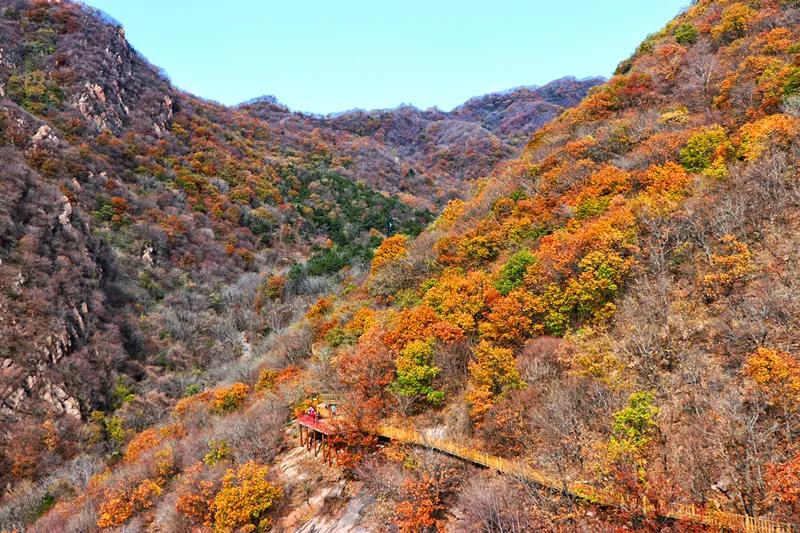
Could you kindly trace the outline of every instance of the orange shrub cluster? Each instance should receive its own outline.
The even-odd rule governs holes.
[[[213,398],[211,404],[212,410],[219,414],[227,414],[240,408],[246,400],[250,392],[250,386],[243,383],[237,382],[228,387],[217,389],[213,392]]]
[[[438,530],[437,525],[441,519],[440,515],[446,508],[438,492],[435,479],[428,474],[424,474],[421,479],[417,480],[409,478],[404,481],[402,487],[403,501],[397,504],[396,511],[398,518],[397,524],[401,533],[423,533],[430,531]]]
[[[144,479],[129,492],[110,492],[106,494],[106,499],[100,506],[97,526],[101,528],[115,527],[123,524],[134,515],[152,507],[157,497],[161,495],[163,482],[159,483],[158,480]]]
[[[134,462],[144,453],[158,446],[161,442],[161,435],[157,429],[153,428],[148,428],[135,436],[128,444],[125,454],[125,460],[129,462]]]
[[[199,412],[207,408],[213,396],[213,391],[202,391],[202,392],[180,399],[175,405],[173,412],[176,417],[183,418]]]
[[[208,527],[213,525],[214,515],[213,503],[215,495],[219,489],[220,482],[212,478],[204,469],[204,463],[198,462],[187,468],[182,475],[182,481],[177,491],[176,511],[185,516],[195,524],[202,525]]]
[[[795,519],[800,515],[800,452],[783,463],[768,465],[766,479],[767,483],[769,487],[772,500],[777,501],[789,507]]]
[[[708,297],[712,298],[716,296],[729,294],[736,285],[740,283],[752,272],[751,259],[751,253],[747,245],[739,241],[732,235],[725,235],[721,240],[722,249],[711,257],[712,271],[703,277],[702,282]]]

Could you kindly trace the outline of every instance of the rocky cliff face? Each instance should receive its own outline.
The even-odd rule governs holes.
[[[47,413],[81,418],[81,406],[75,394],[91,400],[93,394],[80,383],[108,384],[102,376],[105,364],[94,365],[106,358],[113,358],[113,353],[100,354],[92,345],[101,335],[96,321],[106,313],[100,280],[104,272],[99,263],[102,252],[99,243],[91,237],[84,212],[73,210],[72,199],[54,183],[31,168],[24,157],[25,151],[66,150],[63,142],[50,127],[15,109],[3,106],[5,121],[14,121],[16,137],[28,137],[23,150],[8,146],[1,149],[4,168],[0,206],[0,234],[4,252],[0,264],[0,327],[2,367],[0,371],[0,412],[5,417],[39,404]],[[72,353],[82,353],[88,358],[76,367],[81,358],[68,358]],[[82,186],[77,181],[71,184],[79,190]]]

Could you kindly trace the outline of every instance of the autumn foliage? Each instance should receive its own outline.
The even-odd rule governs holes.
[[[284,489],[296,502],[313,492],[315,484],[278,487],[267,466],[286,450],[285,423],[327,392],[341,396],[334,472],[378,493],[369,510],[404,533],[449,529],[524,530],[513,494],[477,485],[454,499],[447,473],[428,466],[436,461],[381,444],[372,433],[379,424],[414,428],[426,438],[446,438],[473,449],[514,457],[564,484],[579,482],[615,503],[591,514],[592,498],[537,500],[529,516],[549,515],[539,527],[602,530],[613,527],[691,529],[683,522],[650,523],[641,513],[644,499],[695,506],[705,518],[728,512],[796,522],[800,512],[799,441],[800,185],[800,3],[796,0],[698,0],[645,40],[606,83],[535,132],[517,133],[518,157],[493,167],[512,152],[502,143],[471,144],[480,134],[421,119],[416,110],[348,113],[337,117],[300,116],[269,100],[229,109],[173,90],[158,76],[147,78],[137,56],[114,30],[98,48],[93,31],[74,36],[76,11],[63,23],[53,17],[70,3],[39,2],[31,13],[2,9],[3,74],[7,99],[0,116],[5,171],[0,200],[4,222],[0,291],[2,337],[21,355],[49,350],[44,373],[34,355],[3,373],[31,398],[74,396],[89,419],[86,441],[60,421],[19,423],[0,444],[2,482],[41,477],[43,491],[52,465],[97,457],[87,489],[55,490],[25,510],[56,530],[81,529],[55,523],[71,512],[97,528],[266,530],[275,525]],[[93,70],[69,65],[83,58],[57,49],[71,41],[121,57],[114,79],[95,90]],[[439,151],[430,160],[375,157],[377,140],[397,137],[412,150],[436,137]],[[496,95],[490,116],[503,120],[508,95]],[[449,113],[429,109],[429,116],[481,113],[472,102]],[[447,511],[455,506],[477,522],[466,526]],[[58,140],[33,140],[42,121]],[[40,374],[53,382],[35,389],[22,380]],[[58,365],[47,362],[65,350],[70,354]],[[52,345],[63,330],[70,345]],[[345,508],[327,500],[324,513]]]
[[[272,522],[268,512],[275,502],[282,494],[282,489],[270,483],[267,478],[268,467],[254,462],[247,462],[227,471],[222,479],[222,487],[213,500],[215,531],[231,531],[244,526],[253,526],[255,531],[266,531]]]
[[[800,408],[800,362],[793,356],[786,352],[769,348],[761,347],[748,357],[745,363],[745,372],[755,383],[758,388],[768,395],[772,403],[785,406],[793,410]]]
[[[375,250],[371,266],[373,272],[388,262],[399,258],[406,254],[406,248],[407,236],[400,234],[386,238]]]
[[[233,383],[230,387],[218,389],[214,391],[211,405],[213,410],[219,414],[223,414],[231,412],[241,407],[247,398],[250,391],[250,386],[243,383]]]

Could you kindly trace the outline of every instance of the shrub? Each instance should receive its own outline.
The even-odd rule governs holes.
[[[152,428],[149,428],[136,435],[128,444],[125,454],[125,460],[130,462],[135,461],[144,453],[158,446],[161,442],[161,437],[156,429]]]
[[[685,148],[681,150],[680,155],[681,163],[687,171],[698,173],[710,173],[716,175],[726,171],[725,163],[730,147],[725,130],[720,126],[714,126],[705,131],[694,134],[689,139]]]
[[[259,294],[265,298],[271,300],[280,300],[284,298],[286,283],[287,280],[285,276],[276,274],[269,277],[266,282],[259,287]]]
[[[581,220],[593,217],[601,214],[607,210],[610,203],[610,198],[607,196],[603,196],[597,197],[589,196],[582,201],[576,208],[575,213],[575,217],[577,220]]]
[[[627,406],[613,414],[612,436],[609,445],[609,459],[619,464],[628,464],[635,470],[636,478],[640,481],[644,479],[646,473],[645,448],[652,438],[657,427],[655,419],[660,410],[653,403],[653,396],[647,392],[635,392],[630,395]]]
[[[435,223],[435,226],[440,229],[447,229],[464,213],[464,201],[459,199],[453,199],[446,205],[441,214]]]
[[[685,45],[694,44],[697,40],[699,36],[699,33],[696,27],[690,23],[685,23],[676,27],[673,33],[677,42],[680,44]]]
[[[750,28],[754,20],[756,20],[758,13],[744,3],[738,2],[731,5],[723,12],[721,20],[718,24],[712,27],[711,32],[712,36],[718,40],[728,41],[736,39],[745,35]]]
[[[739,130],[739,139],[738,153],[739,157],[747,161],[754,161],[763,155],[768,149],[788,146],[796,136],[798,128],[798,119],[787,114],[774,114],[744,125]]]
[[[373,273],[383,265],[389,262],[404,256],[407,252],[406,245],[408,239],[406,235],[398,234],[383,240],[374,253],[371,266]]]
[[[631,267],[631,261],[625,259],[615,252],[594,251],[587,254],[579,263],[580,274],[578,278],[569,280],[567,290],[572,298],[576,303],[578,318],[588,318],[601,319],[607,309],[607,305],[617,292]]]
[[[596,333],[591,327],[585,327],[564,339],[569,342],[565,351],[566,359],[569,364],[571,374],[580,377],[589,377],[597,380],[614,389],[620,388],[624,380],[625,365],[614,352],[612,339],[607,333]]]
[[[131,388],[119,380],[118,381],[114,389],[112,403],[114,409],[117,409],[128,403],[132,402],[135,398],[135,393]]]
[[[400,353],[396,360],[396,379],[390,386],[390,390],[399,395],[409,397],[423,397],[429,402],[435,405],[440,404],[444,399],[444,393],[433,389],[431,383],[438,375],[441,370],[431,364],[434,355],[433,344],[431,339],[424,341],[420,340],[409,343]]]
[[[173,409],[173,414],[178,418],[182,418],[193,415],[200,414],[206,411],[209,403],[214,395],[214,391],[202,391],[194,393],[195,387],[189,386],[187,391],[190,395],[180,399],[175,405]]]
[[[211,405],[214,412],[218,414],[226,414],[236,410],[243,405],[250,391],[250,387],[243,383],[233,383],[230,387],[218,389],[214,391]]]
[[[402,486],[403,501],[397,504],[396,510],[397,516],[397,524],[401,533],[420,533],[439,530],[437,518],[441,515],[446,508],[437,489],[435,479],[426,474],[419,480],[409,478],[405,480]]]
[[[189,518],[193,523],[211,527],[214,522],[214,496],[219,488],[219,480],[210,472],[203,468],[203,463],[195,463],[188,467],[181,478],[181,486],[176,490],[177,496],[175,507],[177,512]]]
[[[274,390],[279,373],[277,371],[269,369],[262,369],[259,374],[255,388],[257,392],[265,391],[270,392]]]
[[[455,326],[465,333],[472,332],[477,325],[476,320],[484,309],[488,296],[495,290],[488,275],[484,271],[473,270],[464,275],[460,269],[450,269],[444,272],[436,284],[428,290],[424,298],[424,302],[434,309],[440,318]]]
[[[374,310],[367,307],[363,307],[356,312],[344,328],[347,332],[358,338],[360,337],[376,323],[376,314]]]
[[[516,289],[506,296],[498,298],[493,301],[490,309],[486,316],[486,321],[479,323],[479,331],[483,339],[503,345],[508,345],[516,343],[533,332],[531,316],[534,312],[539,310],[539,301],[528,292],[522,288]]]
[[[485,262],[493,260],[499,255],[500,249],[500,245],[495,239],[490,236],[482,235],[474,235],[476,236],[467,237],[460,241],[458,245],[459,252],[463,257],[476,262]]]
[[[765,476],[769,491],[773,499],[789,507],[790,516],[797,518],[800,514],[800,452],[783,463],[767,465],[767,475]]]
[[[666,124],[685,125],[689,123],[690,113],[686,106],[679,106],[666,111],[660,115],[658,122],[662,124]]]
[[[449,499],[455,492],[462,482],[462,477],[456,469],[447,467],[441,464],[433,464],[423,466],[425,471],[419,474],[409,476],[403,481],[400,492],[400,500],[396,505],[397,525],[401,533],[424,533],[445,530],[446,513]]]
[[[791,96],[797,94],[800,90],[800,68],[792,68],[786,78],[784,82],[783,88],[783,92],[785,96]]]
[[[752,272],[751,259],[752,255],[747,245],[739,241],[732,235],[724,235],[721,240],[722,249],[711,257],[712,271],[705,275],[702,280],[707,297],[712,298],[719,295],[727,295]]]
[[[149,479],[144,479],[129,493],[122,492],[112,493],[107,493],[107,498],[100,506],[97,526],[101,528],[113,527],[122,525],[132,516],[151,507],[156,499],[162,492],[162,487],[154,481]]]
[[[507,391],[521,387],[523,383],[519,374],[513,354],[510,349],[493,346],[486,341],[481,341],[473,350],[474,360],[469,363],[470,389],[467,394],[467,400],[470,405],[472,417],[481,418],[486,411],[490,408],[497,396]]]
[[[231,457],[231,450],[227,443],[223,440],[210,440],[208,443],[209,450],[205,455],[203,461],[207,466],[212,466]]]
[[[331,346],[336,347],[353,344],[358,338],[356,335],[342,327],[332,327],[325,336],[325,341],[328,342]]]
[[[760,347],[747,358],[744,371],[769,398],[771,403],[786,406],[792,409],[800,407],[800,362],[788,353],[768,348]]]
[[[635,449],[640,449],[650,441],[655,427],[655,418],[660,410],[653,403],[652,394],[640,391],[632,393],[629,398],[628,405],[613,415],[614,420],[612,428],[613,433],[612,440],[623,443],[626,448]]]

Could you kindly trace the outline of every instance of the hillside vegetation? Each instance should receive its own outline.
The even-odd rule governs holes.
[[[87,447],[83,426],[91,418],[119,409],[136,390],[140,404],[123,422],[127,432],[141,429],[158,420],[166,406],[203,380],[199,375],[210,367],[222,368],[243,354],[260,354],[276,341],[267,338],[302,316],[305,307],[347,277],[358,278],[384,236],[419,233],[448,199],[464,195],[471,188],[464,173],[443,178],[437,187],[434,168],[465,157],[458,146],[433,141],[425,149],[444,153],[415,163],[415,172],[385,144],[328,126],[264,100],[234,109],[207,102],[173,88],[166,77],[131,48],[117,22],[79,3],[17,1],[0,4],[0,154],[4,178],[0,186],[0,423],[0,481],[33,479]],[[579,99],[593,83],[564,81],[552,83],[542,97],[519,97],[518,102],[551,101],[541,118]],[[50,418],[63,445],[49,451],[41,447],[42,422]],[[32,440],[32,454],[18,458],[14,443]],[[484,167],[513,154],[507,147],[486,157]],[[272,105],[280,115],[258,118],[254,108]],[[304,352],[305,336],[298,333],[298,352]],[[537,110],[527,110],[526,121],[536,120]],[[475,125],[478,138],[491,134]]]
[[[644,516],[639,506],[604,509],[479,470],[442,456],[392,444],[380,446],[370,432],[378,423],[414,428],[549,472],[565,484],[578,481],[627,500],[694,504],[703,511],[759,516],[800,526],[800,4],[796,0],[699,0],[650,37],[618,68],[614,77],[534,133],[518,157],[495,165],[477,181],[472,196],[450,200],[435,220],[367,184],[353,183],[331,166],[324,150],[282,146],[275,122],[266,113],[284,113],[273,101],[226,109],[174,91],[153,73],[159,93],[146,91],[136,77],[122,78],[105,100],[125,99],[97,115],[81,108],[81,96],[98,92],[68,76],[56,87],[35,72],[58,67],[55,51],[31,53],[42,42],[43,26],[61,38],[110,38],[120,49],[96,53],[111,63],[141,62],[114,27],[69,4],[5,8],[2,43],[20,43],[13,74],[4,85],[3,334],[14,353],[46,353],[61,381],[112,391],[82,422],[42,416],[18,425],[13,446],[5,446],[9,478],[38,480],[17,484],[2,501],[0,527],[32,530],[296,530],[327,475],[344,480],[319,513],[334,516],[354,514],[366,529],[398,531],[698,530],[701,526]],[[319,392],[345,397],[338,461],[331,473],[306,465],[297,470],[288,422]],[[325,118],[325,124],[370,142],[390,142],[393,121],[419,112],[403,109]],[[451,113],[469,117],[513,145],[516,133],[469,102]],[[41,360],[4,363],[3,377],[27,375]],[[95,116],[101,132],[90,136],[67,126]],[[31,334],[65,327],[74,346]],[[66,346],[84,365],[55,365]],[[65,392],[49,391],[65,412],[72,409]],[[71,23],[97,30],[66,37]]]

